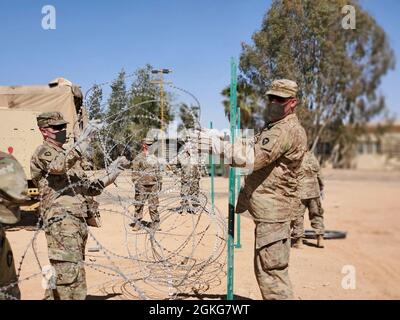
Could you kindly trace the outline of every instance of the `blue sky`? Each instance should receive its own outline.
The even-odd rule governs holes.
[[[46,83],[55,77],[62,76],[81,85],[85,92],[92,84],[112,80],[123,67],[129,73],[149,62],[156,68],[170,68],[174,70],[168,77],[174,84],[191,92],[199,99],[202,107],[202,124],[207,126],[211,119],[215,127],[221,129],[228,125],[222,110],[220,90],[230,81],[230,57],[239,57],[241,50],[241,42],[249,42],[253,33],[259,29],[264,14],[270,5],[270,1],[252,0],[201,0],[137,0],[103,1],[87,0],[83,1],[71,0],[67,1],[55,0],[38,1],[20,0],[2,0],[0,4],[0,35],[2,43],[0,65],[0,85]],[[380,90],[386,95],[388,107],[400,117],[399,65],[400,61],[400,25],[398,17],[400,10],[400,0],[362,0],[361,4],[372,14],[387,33],[396,54],[397,64],[396,70],[385,77]],[[56,8],[57,26],[56,30],[43,30],[41,26],[42,14],[42,7],[49,4]]]

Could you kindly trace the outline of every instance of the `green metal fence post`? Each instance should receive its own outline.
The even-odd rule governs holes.
[[[211,175],[211,196],[212,210],[212,214],[214,214],[215,198],[215,186],[214,182],[215,174],[215,170],[214,155],[212,154],[209,155],[209,160]],[[213,123],[211,120],[210,125],[210,129],[213,129]]]
[[[242,247],[241,244],[241,218],[240,214],[236,214],[236,241],[235,248],[239,249]],[[236,168],[236,186],[237,190],[236,195],[236,201],[239,194],[241,186],[241,181],[240,168]],[[237,110],[237,115],[236,113],[237,119],[237,134],[239,134],[240,130],[240,108],[238,105]]]
[[[228,219],[227,260],[227,300],[233,300],[234,269],[234,237],[235,215],[235,184],[236,180],[235,173],[235,168],[230,167],[229,172],[229,201],[228,210],[229,214]],[[236,122],[237,96],[237,77],[236,73],[237,69],[235,60],[231,57],[231,73],[230,96],[230,132],[231,136],[230,141],[233,144],[235,140]]]

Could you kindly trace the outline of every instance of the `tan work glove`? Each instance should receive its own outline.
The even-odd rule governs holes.
[[[90,120],[82,131],[75,144],[75,149],[79,151],[81,154],[86,155],[90,147],[90,140],[93,135],[97,132],[101,130],[105,125],[105,123],[103,123],[99,120],[93,119],[95,120]]]
[[[115,160],[111,163],[107,170],[106,176],[100,179],[100,180],[103,184],[105,188],[106,187],[115,182],[116,179],[123,170],[130,167],[130,161],[127,160],[125,156],[120,156]]]
[[[220,137],[217,129],[211,129],[201,128],[201,130],[189,130],[187,133],[187,142],[185,145],[185,149],[190,153],[195,149],[199,150],[201,152],[210,152],[216,154],[220,154],[223,150],[223,142]],[[186,146],[187,143],[187,147]]]

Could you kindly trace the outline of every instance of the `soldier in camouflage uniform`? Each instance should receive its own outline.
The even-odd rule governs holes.
[[[10,244],[6,236],[2,223],[7,224],[12,224],[16,223],[20,220],[19,205],[24,203],[27,199],[27,191],[28,189],[26,176],[21,166],[14,157],[1,151],[0,154],[0,300],[11,299],[20,299],[20,291],[18,285],[18,279],[16,273],[13,255]]]
[[[135,206],[135,222],[131,224],[133,231],[138,231],[144,226],[143,213],[145,202],[148,201],[151,221],[147,226],[156,230],[159,228],[160,218],[158,210],[159,201],[159,197],[158,193],[162,190],[162,181],[160,169],[160,164],[156,156],[149,151],[155,140],[148,138],[142,140],[142,150],[132,163],[132,180],[135,185],[135,199],[137,204]]]
[[[318,161],[312,152],[308,151],[305,155],[302,164],[299,179],[299,183],[301,206],[299,211],[292,223],[293,230],[292,231],[292,236],[294,239],[294,248],[301,248],[304,235],[304,214],[307,207],[308,209],[310,222],[312,227],[315,231],[317,238],[317,246],[322,248],[323,246],[324,225],[323,220],[323,213],[324,211],[321,205],[320,195],[323,190],[324,186],[320,168]]]
[[[181,205],[179,213],[182,213],[185,208],[189,214],[195,214],[200,204],[199,201],[200,184],[201,174],[200,168],[199,158],[192,153],[191,155],[188,150],[184,150],[184,151],[178,154],[178,164],[181,170],[181,189],[180,193],[181,201]]]
[[[289,299],[293,297],[292,288],[288,273],[290,245],[290,223],[299,206],[298,189],[298,178],[301,162],[308,146],[305,132],[294,112],[297,102],[296,96],[298,89],[297,85],[294,81],[283,79],[274,81],[267,94],[269,101],[267,112],[269,121],[264,129],[251,141],[240,139],[233,145],[212,139],[212,148],[214,153],[224,152],[226,160],[231,161],[232,166],[252,168],[252,172],[246,176],[244,185],[239,194],[236,210],[237,214],[248,210],[254,219],[255,225],[254,269],[263,299]]]
[[[40,114],[37,118],[37,123],[44,139],[43,144],[36,149],[31,160],[31,168],[32,180],[39,190],[41,202],[41,211],[47,242],[49,259],[56,276],[55,286],[46,290],[45,298],[59,300],[82,300],[86,298],[87,290],[85,271],[84,267],[85,249],[88,233],[86,221],[89,209],[86,197],[98,196],[105,187],[114,182],[121,170],[120,165],[129,165],[124,157],[120,157],[110,165],[111,171],[103,178],[92,181],[88,179],[82,167],[82,155],[76,148],[68,150],[62,148],[66,141],[66,129],[67,123],[59,112],[48,112]]]

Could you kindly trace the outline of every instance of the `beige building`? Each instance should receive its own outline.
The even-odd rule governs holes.
[[[391,170],[395,169],[400,170],[400,122],[395,122],[395,123],[382,132],[382,126],[378,124],[369,124],[367,127],[366,134],[362,135],[359,139],[355,156],[352,162],[352,167],[358,169],[384,169]]]

